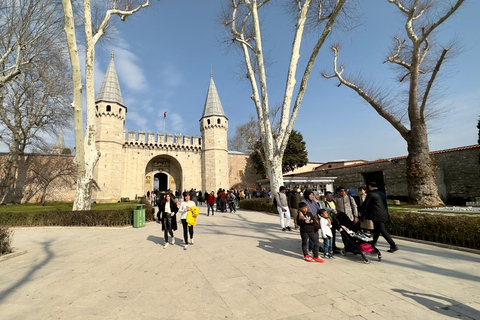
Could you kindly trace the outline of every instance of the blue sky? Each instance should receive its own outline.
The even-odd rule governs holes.
[[[234,135],[236,125],[247,122],[249,114],[255,114],[254,104],[250,99],[251,91],[246,79],[240,75],[242,57],[234,50],[221,43],[225,33],[217,18],[223,0],[165,0],[135,14],[126,21],[116,23],[117,33],[114,41],[103,43],[96,48],[96,88],[98,92],[110,59],[110,52],[114,50],[116,67],[124,101],[128,109],[125,129],[138,131],[163,132],[163,113],[167,111],[166,132],[200,136],[199,120],[202,114],[211,71],[225,112],[229,120],[229,138]],[[335,79],[328,80],[321,77],[322,70],[330,73],[332,66],[332,55],[328,44],[341,41],[342,49],[339,61],[347,66],[346,72],[353,74],[360,72],[380,83],[397,86],[392,80],[396,77],[384,62],[393,35],[402,31],[403,25],[396,8],[385,0],[372,1],[362,1],[358,8],[363,14],[362,24],[349,33],[336,32],[331,36],[318,57],[294,128],[302,133],[312,162],[323,162],[341,159],[361,159],[370,160],[407,155],[406,143],[392,127],[350,89],[343,86],[339,88]],[[440,105],[448,111],[440,118],[430,123],[429,143],[432,151],[476,144],[478,133],[476,126],[480,111],[480,40],[480,1],[469,0],[441,29],[438,40],[445,44],[455,37],[463,47],[463,52],[440,70],[443,80],[439,83],[443,98]],[[270,106],[281,103],[293,35],[292,25],[279,8],[273,5],[265,8],[264,47],[271,65],[267,71]],[[303,59],[308,56],[308,49],[315,38],[311,33],[304,42]],[[74,147],[72,132],[66,132],[66,147]],[[297,83],[302,78],[299,73]]]

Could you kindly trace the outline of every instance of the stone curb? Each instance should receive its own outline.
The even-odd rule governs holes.
[[[1,256],[0,257],[0,262],[5,261],[9,259],[17,257],[25,254],[29,252],[26,249],[25,251],[17,252],[12,253]]]
[[[392,235],[393,238],[412,242],[429,245],[435,246],[448,249],[461,251],[480,255],[480,250],[462,247],[451,245],[434,242],[427,241],[418,239],[404,237],[400,236]]]

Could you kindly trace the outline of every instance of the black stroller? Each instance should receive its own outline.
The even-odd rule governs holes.
[[[377,255],[379,262],[382,258],[381,252],[373,245],[373,239],[362,233],[346,214],[342,212],[336,212],[338,213],[333,215],[333,227],[340,232],[344,245],[344,249],[341,250],[341,254],[344,256],[349,252],[355,255],[361,254],[363,260],[366,264],[370,263],[370,259],[366,255]],[[369,253],[361,250],[362,247],[368,247],[368,244],[371,248]]]

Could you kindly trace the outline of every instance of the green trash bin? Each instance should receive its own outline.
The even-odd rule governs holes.
[[[144,204],[137,204],[135,209],[134,212],[134,222],[133,227],[136,228],[144,227],[145,225],[145,213]]]

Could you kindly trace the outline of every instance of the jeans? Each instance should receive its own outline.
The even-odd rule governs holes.
[[[224,200],[219,200],[221,212],[226,212],[226,201]]]
[[[212,215],[214,215],[214,204],[208,204],[207,202],[207,217],[210,213],[210,208],[212,212]]]
[[[326,237],[328,238],[323,238],[324,244],[324,252],[325,254],[329,253],[333,253],[332,242],[332,238],[330,238]]]
[[[313,251],[314,249],[314,242],[311,240],[309,240],[308,247],[308,251]],[[317,239],[318,242],[319,240],[318,241],[319,237],[319,231],[317,231],[316,230],[315,235]]]
[[[318,238],[318,234],[314,232],[309,233],[305,232],[301,232],[302,246],[303,255],[305,256],[308,255],[307,247],[308,243],[307,241],[312,241],[314,244],[313,253],[314,257],[318,258],[320,244]]]
[[[228,203],[229,207],[230,213],[232,213],[232,211],[236,212],[235,204],[234,202],[230,202]]]

